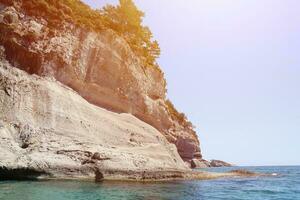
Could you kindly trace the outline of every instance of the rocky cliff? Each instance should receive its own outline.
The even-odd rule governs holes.
[[[13,67],[4,59],[0,57],[0,180],[7,179],[31,178],[43,176],[54,178],[87,178],[100,180],[104,178],[109,179],[139,179],[175,177],[190,171],[180,157],[174,144],[169,143],[161,133],[151,126],[143,122],[130,114],[120,114],[103,109],[89,103],[69,87],[63,85],[54,79],[44,78],[34,75],[30,75],[23,71]]]
[[[197,135],[185,119],[180,119],[173,113],[174,109],[166,100],[166,84],[162,72],[158,68],[152,67],[144,67],[137,56],[132,52],[127,42],[111,30],[105,30],[98,32],[89,30],[71,23],[63,22],[56,28],[50,27],[46,19],[27,15],[26,10],[21,9],[22,0],[8,7],[6,0],[1,0],[0,9],[0,45],[4,46],[6,58],[12,66],[24,70],[30,74],[34,74],[45,77],[51,77],[70,87],[90,103],[114,112],[123,113],[129,113],[159,130],[166,137],[168,141],[175,144],[181,157],[187,162],[194,158],[202,158]]]

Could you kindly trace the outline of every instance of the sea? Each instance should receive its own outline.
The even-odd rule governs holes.
[[[245,178],[226,178],[214,180],[196,181],[178,181],[155,183],[110,182],[96,183],[92,182],[70,181],[0,181],[0,200],[300,200],[300,167],[296,166],[274,167],[244,167],[224,168],[206,169],[209,171],[220,172],[237,169],[244,169],[257,172],[273,174],[274,176]]]

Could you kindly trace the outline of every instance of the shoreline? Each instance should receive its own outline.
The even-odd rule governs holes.
[[[297,185],[294,187],[289,187],[291,182],[297,183],[299,176],[299,167],[289,168],[274,168],[270,167],[260,168],[254,168],[240,167],[243,169],[268,175],[270,176],[244,177],[237,177],[233,176],[209,180],[176,180],[152,181],[104,180],[100,183],[90,179],[54,179],[31,181],[6,181],[0,182],[1,188],[0,196],[6,199],[19,199],[23,197],[35,200],[39,200],[46,195],[46,199],[55,199],[59,200],[74,199],[80,199],[93,200],[99,198],[106,200],[131,199],[164,199],[168,200],[175,199],[185,200],[202,198],[207,199],[257,199],[257,195],[264,199],[271,199],[275,196],[284,198],[291,197],[298,197]],[[275,172],[278,173],[278,176],[270,175]],[[220,171],[225,171],[228,169],[223,167]],[[238,166],[232,169],[238,169]]]
[[[216,172],[194,171],[135,171],[113,170],[102,170],[104,171],[97,170],[80,173],[66,174],[58,172],[43,172],[32,169],[6,169],[2,168],[0,171],[0,181],[9,181],[13,180],[24,181],[28,180],[31,181],[45,181],[49,180],[66,181],[70,180],[83,181],[89,181],[100,182],[107,181],[130,182],[157,182],[180,181],[195,181],[216,179],[225,178],[242,178],[266,176],[271,176],[271,175],[252,172],[244,170],[234,170],[226,172]]]

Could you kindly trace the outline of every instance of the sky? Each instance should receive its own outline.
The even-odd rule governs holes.
[[[150,27],[155,37],[159,42],[162,50],[162,54],[158,62],[165,73],[168,85],[168,96],[179,110],[185,113],[195,126],[201,142],[202,153],[206,159],[221,159],[239,165],[300,165],[300,100],[300,1],[296,0],[153,0],[135,0],[136,4],[146,14],[144,24]],[[83,0],[93,7],[98,8],[107,3],[116,4],[117,0]]]

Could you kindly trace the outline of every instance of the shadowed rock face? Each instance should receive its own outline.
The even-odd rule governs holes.
[[[5,167],[1,167],[0,165],[0,180],[34,180],[41,176],[46,175],[47,175],[47,173],[33,169],[25,168],[14,169],[10,169]]]
[[[154,127],[162,133],[169,141],[177,146],[179,154],[185,161],[189,161],[196,157],[201,159],[202,157],[197,136],[193,130],[172,118],[167,108],[166,99],[166,84],[162,72],[156,68],[145,68],[131,50],[125,41],[112,31],[108,30],[98,33],[88,31],[82,28],[78,28],[71,24],[65,24],[59,29],[54,30],[49,28],[46,20],[32,18],[23,14],[18,8],[1,6],[0,7],[0,43],[5,49],[6,59],[10,62],[12,66],[17,67],[31,74],[36,74],[41,76],[52,77],[75,90],[79,94],[89,102],[112,111],[122,113],[130,113],[138,118]]]

